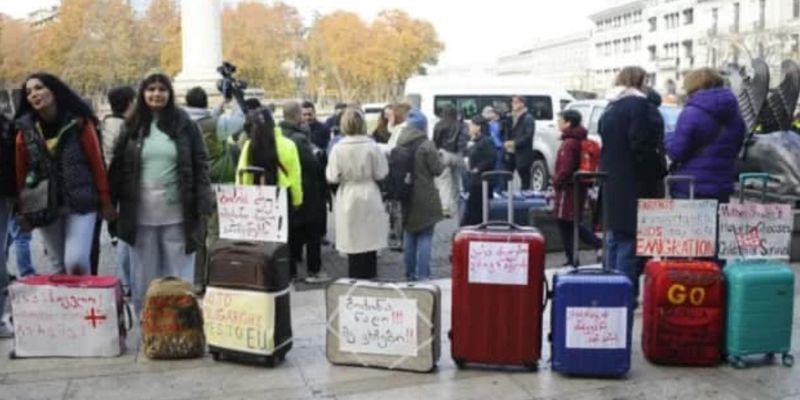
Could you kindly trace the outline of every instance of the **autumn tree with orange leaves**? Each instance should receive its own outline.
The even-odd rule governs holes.
[[[365,22],[356,13],[340,11],[316,17],[310,27],[305,27],[297,9],[279,1],[271,4],[249,1],[227,6],[222,12],[223,56],[239,67],[239,76],[249,82],[250,86],[263,88],[269,97],[276,98],[303,96],[362,102],[398,98],[404,83],[412,75],[425,72],[427,66],[435,64],[443,48],[432,25],[398,10],[383,11],[373,22]],[[143,15],[136,15],[124,0],[63,0],[56,20],[40,30],[33,29],[24,21],[0,18],[0,85],[6,88],[17,87],[24,76],[36,70],[45,70],[60,76],[86,95],[101,93],[114,85],[135,84],[154,68],[174,77],[181,69],[181,31],[179,10],[174,0],[154,0]]]
[[[398,97],[405,81],[412,75],[425,72],[425,66],[435,64],[444,46],[438,40],[434,27],[430,23],[412,18],[405,12],[398,10],[383,11],[372,24],[368,24],[352,12],[337,12],[319,17],[311,27],[307,40],[309,86],[316,89],[321,94],[334,90],[340,100],[386,100]]]

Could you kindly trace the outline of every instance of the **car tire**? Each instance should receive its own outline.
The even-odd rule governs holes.
[[[544,159],[540,158],[536,158],[531,167],[531,189],[535,191],[545,191],[550,184],[550,176],[547,165]]]

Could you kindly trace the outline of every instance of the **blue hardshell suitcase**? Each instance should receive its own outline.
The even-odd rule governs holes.
[[[553,282],[554,293],[551,310],[552,370],[565,374],[587,376],[621,376],[626,374],[630,368],[631,358],[631,334],[633,323],[633,312],[631,308],[633,287],[629,278],[623,274],[613,271],[607,271],[597,268],[588,267],[554,275]]]
[[[544,210],[548,208],[548,204],[547,199],[544,193],[536,192],[517,192],[513,194],[513,223],[522,226],[531,226],[531,210]],[[499,196],[491,198],[489,202],[489,216],[490,220],[505,220],[507,215],[508,192],[502,192]]]
[[[553,278],[553,291],[551,311],[551,349],[552,369],[563,374],[584,376],[613,377],[623,376],[629,371],[631,363],[631,342],[633,322],[633,286],[628,276],[616,271],[606,270],[603,265],[598,264],[555,274]],[[607,175],[603,173],[579,173],[574,174],[573,180],[596,179],[599,183]]]

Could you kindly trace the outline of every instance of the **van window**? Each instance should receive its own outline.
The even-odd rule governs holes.
[[[552,101],[549,96],[527,96],[526,100],[529,112],[533,115],[536,120],[553,120],[553,114]]]
[[[564,111],[567,105],[571,103],[571,100],[562,99],[561,101],[560,99],[560,111]]]
[[[441,113],[445,107],[450,106],[455,107],[463,118],[470,119],[480,113],[481,109],[478,98],[474,96],[435,96],[435,108],[434,112],[437,117],[441,117]]]
[[[456,107],[465,119],[470,119],[481,113],[484,107],[491,106],[496,109],[501,108],[506,108],[510,113],[510,95],[439,95],[434,97],[434,112],[437,117],[441,117],[441,111],[448,105]],[[528,109],[537,120],[553,120],[553,111],[552,100],[550,96],[525,96]]]

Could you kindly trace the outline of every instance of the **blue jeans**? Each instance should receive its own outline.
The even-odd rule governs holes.
[[[92,247],[94,227],[97,220],[97,213],[92,212],[84,214],[73,213],[61,216],[49,225],[39,228],[45,245],[54,263],[55,273],[74,275],[90,275],[91,269],[90,259]]]
[[[605,257],[607,269],[616,270],[626,275],[631,281],[633,285],[633,290],[632,297],[635,307],[639,292],[640,261],[635,254],[636,246],[635,233],[612,230],[607,231],[607,249]]]
[[[434,228],[432,227],[416,233],[405,231],[404,236],[404,256],[406,267],[406,277],[408,281],[429,280],[431,274],[430,267],[430,263]]]
[[[15,218],[10,218],[8,225],[8,239],[6,249],[6,255],[9,248],[13,243],[16,253],[17,269],[20,277],[24,277],[36,274],[31,258],[31,247],[32,233],[22,231],[17,223]]]

